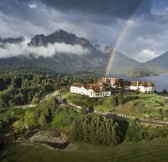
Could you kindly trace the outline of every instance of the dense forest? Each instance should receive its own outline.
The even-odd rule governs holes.
[[[42,94],[56,90],[63,86],[68,86],[72,84],[74,82],[80,82],[78,81],[87,82],[95,82],[95,77],[90,77],[92,78],[80,80],[79,78],[71,77],[71,78],[66,75],[53,73],[47,69],[31,67],[24,66],[22,67],[4,68],[0,68],[0,109],[3,109],[17,105],[30,104],[37,104],[40,100]]]

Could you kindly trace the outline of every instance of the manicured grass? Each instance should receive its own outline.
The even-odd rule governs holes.
[[[15,147],[11,152],[9,155],[4,156],[0,157],[0,161],[3,162],[95,162],[93,161],[100,162],[136,162],[166,162],[168,158],[168,146],[167,148],[168,139],[166,138],[161,138],[163,139],[158,139],[148,142],[145,141],[137,143],[124,143],[115,147],[111,147],[92,145],[87,144],[83,143],[73,144],[70,148],[69,150],[63,151],[48,150],[46,147],[38,145],[32,146],[27,146],[20,144],[16,146]]]
[[[125,103],[124,105],[120,105],[116,107],[115,112],[117,113],[124,114],[132,116],[134,116],[142,118],[150,118],[156,120],[168,120],[167,115],[165,115],[165,110],[168,110],[168,101],[159,96],[160,95],[154,94],[147,94],[141,93],[137,95],[133,94],[134,95],[125,95]]]
[[[167,110],[168,110],[168,101],[163,99],[163,98],[156,94],[147,94],[141,93],[137,95],[126,95],[125,98],[126,102],[130,97],[130,101],[127,102],[130,104],[136,106],[136,105],[140,105],[146,108],[159,109],[163,109],[163,108]],[[137,96],[137,97],[135,100],[134,97]],[[131,98],[132,96],[132,100]]]
[[[63,98],[66,98],[67,101],[76,105],[81,106],[89,107],[92,106],[94,107],[94,110],[102,112],[113,112],[141,118],[148,118],[156,120],[163,120],[167,121],[168,119],[168,115],[167,111],[165,116],[165,110],[168,110],[168,101],[164,99],[160,96],[156,94],[147,94],[143,93],[137,94],[124,94],[124,98],[125,104],[121,105],[119,105],[114,108],[112,101],[112,96],[110,97],[96,98],[89,98],[89,97],[77,94],[73,94],[73,93],[68,92],[64,94]]]

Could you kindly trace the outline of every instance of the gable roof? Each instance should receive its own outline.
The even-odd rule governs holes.
[[[137,81],[131,81],[131,86],[137,86]]]

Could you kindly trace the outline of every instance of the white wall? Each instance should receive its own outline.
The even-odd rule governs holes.
[[[154,88],[153,87],[149,87],[139,86],[140,92],[144,92],[142,93],[149,92],[153,92],[154,90]]]
[[[98,97],[111,96],[111,91],[101,91],[100,93],[96,93],[91,89],[88,90],[83,87],[81,87],[71,86],[70,88],[70,92],[73,93],[75,93],[89,96],[90,97]]]
[[[130,90],[134,90],[134,91],[138,90],[138,87],[136,86],[130,86]]]

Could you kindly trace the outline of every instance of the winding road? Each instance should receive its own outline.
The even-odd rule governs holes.
[[[166,122],[158,120],[154,120],[148,119],[138,118],[120,114],[116,114],[108,112],[106,113],[94,110],[95,115],[96,114],[103,115],[116,121],[124,121],[126,122],[131,119],[131,120],[135,120],[140,123],[144,124],[155,125],[160,126],[164,126],[168,127],[168,122]],[[82,109],[81,107],[67,102],[62,100],[62,97],[63,93],[61,93],[56,97],[58,101],[61,104],[65,104],[63,105],[69,106],[74,109]]]
[[[127,122],[129,120],[135,120],[140,123],[152,125],[164,126],[168,127],[168,122],[166,122],[159,120],[155,120],[139,118],[132,116],[125,115],[121,114],[117,114],[109,112],[102,112],[94,110],[94,112],[93,113],[105,116],[114,120],[115,121],[123,121]],[[67,102],[62,99],[63,93],[62,91],[61,93],[59,93],[56,97],[56,98],[60,104],[62,104],[66,106],[68,106],[73,109],[82,109],[81,107]],[[20,108],[24,109],[33,107],[36,105],[23,105],[15,107],[16,108]],[[53,92],[49,93],[47,93],[48,98],[53,97],[52,94]],[[41,101],[45,99],[45,96],[43,96],[43,99]]]

